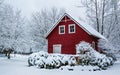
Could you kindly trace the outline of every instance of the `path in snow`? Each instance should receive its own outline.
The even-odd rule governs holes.
[[[115,63],[112,67],[107,70],[99,71],[94,71],[96,72],[90,71],[80,71],[78,67],[78,69],[73,71],[63,70],[57,69],[49,70],[43,69],[39,69],[35,67],[28,67],[27,61],[27,57],[26,56],[22,57],[21,56],[12,58],[9,60],[8,59],[4,57],[0,57],[0,75],[81,75],[79,74],[86,75],[115,75],[113,74],[118,75],[120,74],[120,62]]]

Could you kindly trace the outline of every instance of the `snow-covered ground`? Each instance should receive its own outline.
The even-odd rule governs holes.
[[[114,65],[109,68],[107,69],[109,70],[95,71],[90,71],[86,69],[87,67],[84,68],[84,71],[81,71],[82,66],[70,67],[74,69],[73,71],[69,71],[67,68],[69,67],[70,68],[69,66],[65,67],[64,66],[62,71],[60,67],[60,69],[50,69],[52,70],[46,69],[39,69],[35,67],[28,67],[28,63],[27,62],[28,56],[26,56],[16,55],[15,57],[11,56],[13,57],[9,60],[5,57],[0,57],[0,75],[81,75],[79,74],[86,75],[115,75],[113,74],[118,75],[120,74],[120,61],[117,61]]]

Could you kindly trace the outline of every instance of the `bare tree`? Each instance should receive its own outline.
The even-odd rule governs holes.
[[[92,24],[96,30],[102,34],[103,36],[104,32],[105,24],[104,21],[105,23],[105,18],[107,14],[107,11],[110,11],[105,9],[108,8],[108,4],[107,4],[109,0],[82,0],[82,5],[83,4],[85,8],[86,6],[87,12],[87,16],[90,21],[90,24]]]
[[[86,14],[87,12],[87,17],[90,25],[93,25],[94,28],[103,35],[110,40],[110,42],[114,44],[116,39],[118,42],[118,38],[120,41],[118,34],[119,36],[120,31],[119,26],[120,28],[120,21],[119,23],[120,17],[120,13],[119,15],[120,9],[119,10],[120,4],[119,6],[120,1],[118,0],[81,0],[81,1],[83,5],[86,9],[87,10]]]
[[[34,41],[37,47],[35,48],[38,49],[44,48],[42,47],[46,46],[47,42],[46,44],[46,40],[44,36],[45,36],[45,35],[52,26],[59,18],[63,13],[64,11],[65,13],[64,9],[58,9],[54,7],[49,10],[47,10],[45,9],[39,12],[33,13],[31,22],[29,23],[31,23],[31,27],[32,29],[30,33],[31,34]],[[41,48],[37,48],[40,47],[41,47]]]

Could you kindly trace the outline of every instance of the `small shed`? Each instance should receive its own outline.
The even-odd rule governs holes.
[[[98,41],[100,38],[105,39],[104,36],[103,36],[89,25],[82,23],[84,22],[79,22],[81,21],[77,18],[69,14],[65,13],[66,14],[63,14],[60,18],[53,26],[49,31],[46,36],[46,38],[48,42],[48,53],[54,53],[69,54],[76,54],[76,46],[79,42],[80,44],[80,41],[84,41],[90,43],[95,50],[98,50]]]

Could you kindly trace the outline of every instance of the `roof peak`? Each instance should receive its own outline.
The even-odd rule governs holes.
[[[84,30],[89,34],[98,38],[105,39],[106,41],[106,38],[102,35],[89,25],[84,23],[77,18],[79,16],[76,17],[66,12],[64,13],[63,14],[59,19],[53,26],[46,35],[46,38],[48,36],[57,25],[65,16],[67,16],[71,19],[77,24]]]

